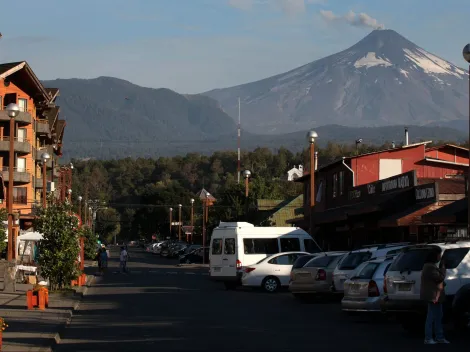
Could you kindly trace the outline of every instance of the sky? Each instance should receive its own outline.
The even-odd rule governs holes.
[[[180,93],[198,93],[250,82],[288,71],[302,65],[350,47],[376,28],[393,29],[425,49],[461,67],[466,64],[462,57],[462,49],[470,40],[470,0],[433,1],[425,0],[158,0],[23,0],[8,2],[8,13],[17,15],[3,16],[0,25],[0,62],[27,61],[40,79],[118,77],[146,87],[169,88]]]

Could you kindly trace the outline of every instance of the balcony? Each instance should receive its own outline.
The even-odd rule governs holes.
[[[21,138],[15,137],[14,140],[14,151],[21,154],[27,154],[31,153],[32,149],[31,150],[31,145],[28,139],[20,137]],[[5,152],[9,152],[10,148],[10,137],[8,136],[3,136],[0,140],[0,151]]]
[[[34,157],[37,163],[41,163],[42,165],[42,154],[46,152],[52,157],[47,161],[46,165],[49,170],[50,168],[51,170],[53,161],[52,162],[53,154],[53,150],[52,146],[47,146],[49,147],[44,147],[36,149],[34,147]]]
[[[50,130],[49,122],[46,120],[37,120],[36,127],[36,134],[41,135],[50,135],[51,131]]]
[[[15,121],[19,124],[31,124],[33,119],[32,118],[31,114],[28,112],[20,112],[18,116],[15,119]],[[10,118],[7,113],[6,110],[0,110],[0,121],[10,121]]]
[[[31,174],[24,168],[16,168],[15,166],[13,173],[13,177],[14,183],[27,183],[31,182]],[[9,168],[5,166],[4,166],[2,172],[3,170],[3,181],[5,182],[9,182]]]

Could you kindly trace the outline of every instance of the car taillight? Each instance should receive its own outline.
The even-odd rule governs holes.
[[[368,296],[371,297],[379,297],[380,295],[380,293],[377,285],[375,281],[373,280],[372,279],[369,283],[368,288]]]
[[[387,278],[385,275],[384,278],[383,290],[385,294],[388,292],[387,289]]]
[[[244,270],[245,273],[249,273],[255,270],[255,268],[251,268],[249,267]]]
[[[243,267],[242,266],[241,260],[240,262],[237,258],[236,265],[237,270],[239,270]]]
[[[326,271],[322,269],[319,269],[318,271],[315,279],[318,281],[322,281],[326,280]]]

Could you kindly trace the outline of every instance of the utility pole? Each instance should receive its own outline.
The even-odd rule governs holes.
[[[241,163],[241,107],[240,98],[238,98],[238,131],[237,142],[238,146],[237,151],[238,155],[237,162],[237,181],[238,185],[240,183]]]

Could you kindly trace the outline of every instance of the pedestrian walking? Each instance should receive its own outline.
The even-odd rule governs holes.
[[[441,261],[442,255],[442,250],[440,249],[433,250],[428,256],[423,268],[421,276],[421,283],[420,294],[421,300],[427,302],[427,315],[425,325],[425,344],[449,344],[449,342],[444,336],[443,326],[442,322],[443,316],[443,304],[445,301],[445,281],[446,271],[445,264]],[[434,331],[435,336],[432,335]],[[440,266],[437,265],[441,262]]]
[[[104,245],[102,245],[102,247],[100,250],[100,256],[99,254],[101,264],[100,269],[101,274],[105,274],[104,273],[107,268],[108,264],[108,254],[106,249]]]
[[[120,264],[121,272],[126,274],[127,270],[128,253],[124,245],[121,247],[120,258]]]

